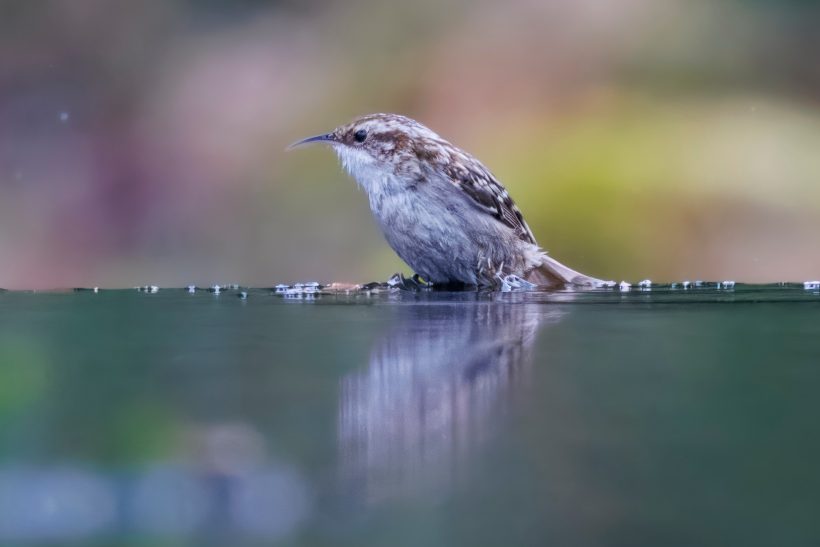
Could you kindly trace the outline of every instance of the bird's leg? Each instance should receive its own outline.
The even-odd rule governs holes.
[[[414,273],[411,279],[417,284],[422,287],[428,288],[433,284],[429,283],[422,278],[418,273]]]
[[[408,280],[401,272],[397,272],[387,280],[386,284],[391,288],[397,288],[401,290],[410,290],[414,291],[419,288],[415,280]]]

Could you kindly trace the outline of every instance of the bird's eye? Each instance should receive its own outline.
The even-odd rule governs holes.
[[[367,131],[363,129],[360,129],[354,133],[354,137],[355,141],[360,143],[365,141],[364,140],[366,139],[367,135]]]

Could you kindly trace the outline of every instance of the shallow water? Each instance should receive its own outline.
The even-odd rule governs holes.
[[[733,289],[702,288],[560,293],[408,293],[288,299],[257,289],[241,300],[235,292],[189,294],[183,290],[0,294],[0,544],[257,545],[807,545],[820,543],[820,441],[818,435],[820,368],[820,292],[793,286],[737,286]]]

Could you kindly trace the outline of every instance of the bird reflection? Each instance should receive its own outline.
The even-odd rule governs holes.
[[[560,312],[537,305],[498,300],[511,296],[506,294],[491,301],[421,303],[397,306],[397,318],[386,333],[375,345],[367,368],[342,378],[339,417],[339,444],[344,487],[356,492],[370,502],[409,492],[419,488],[446,488],[463,468],[464,461],[492,436],[508,403],[527,381],[532,364],[531,352],[539,324],[559,320]]]

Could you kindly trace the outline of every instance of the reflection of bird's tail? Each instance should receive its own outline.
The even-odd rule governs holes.
[[[540,286],[557,287],[568,285],[594,287],[599,287],[607,284],[603,281],[580,273],[562,264],[544,253],[541,264],[532,269],[525,275],[525,279]]]

